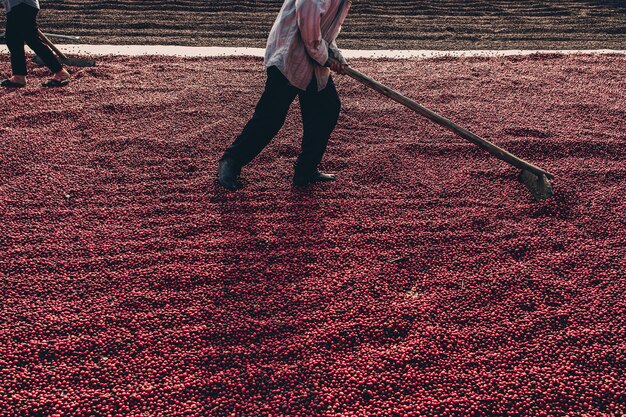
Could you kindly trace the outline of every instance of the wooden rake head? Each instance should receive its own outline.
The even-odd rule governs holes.
[[[535,174],[526,170],[522,170],[519,175],[518,180],[526,186],[530,193],[534,196],[537,201],[542,201],[547,199],[552,196],[552,186],[549,179],[547,175],[543,174]]]

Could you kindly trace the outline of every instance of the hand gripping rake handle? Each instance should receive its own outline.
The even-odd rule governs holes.
[[[473,143],[485,150],[495,157],[508,163],[522,170],[520,181],[524,182],[538,199],[544,199],[551,196],[551,186],[548,180],[554,178],[554,175],[510,153],[436,113],[408,98],[346,65],[344,68],[347,75],[399,103],[411,109],[417,113],[427,118]],[[533,175],[525,174],[525,172]]]

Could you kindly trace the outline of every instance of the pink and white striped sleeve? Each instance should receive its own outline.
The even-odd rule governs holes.
[[[322,37],[321,28],[321,3],[324,0],[296,0],[296,17],[299,30],[307,52],[310,57],[322,66],[328,61],[328,46],[326,42]]]

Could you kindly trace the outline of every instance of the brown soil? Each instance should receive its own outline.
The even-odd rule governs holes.
[[[354,0],[351,12],[341,34],[340,45],[345,48],[376,49],[432,49],[443,50],[466,49],[595,49],[599,48],[626,49],[626,3],[622,0],[530,0],[526,1],[510,0],[492,1],[454,0],[421,1],[413,0]],[[39,23],[48,32],[80,35],[84,43],[103,44],[173,44],[203,46],[239,46],[262,47],[281,4],[282,0],[179,0],[172,2],[157,0],[43,0]]]

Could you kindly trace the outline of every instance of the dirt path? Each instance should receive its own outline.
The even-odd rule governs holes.
[[[590,1],[578,0],[481,1],[469,0],[449,0],[429,1],[401,0],[389,1],[355,0],[341,37],[341,46],[345,48],[384,49],[435,49],[444,50],[467,49],[624,49],[626,45],[626,2],[619,0]],[[281,5],[281,0],[257,1],[180,0],[176,2],[165,2],[154,0],[43,0],[40,24],[46,31],[78,35],[87,43],[144,44],[173,44],[203,46],[240,46],[263,47],[266,36]]]

